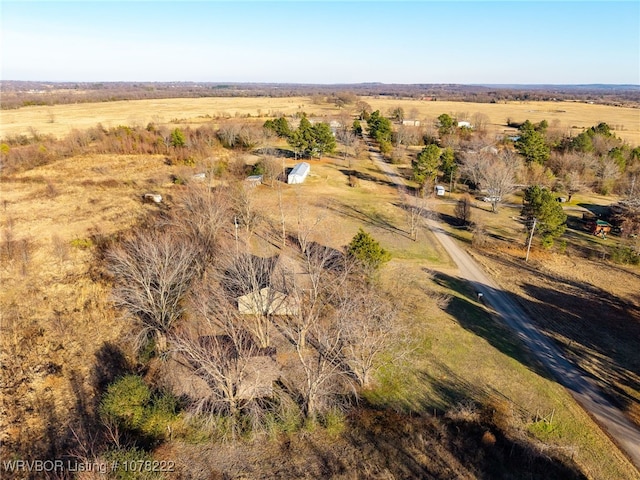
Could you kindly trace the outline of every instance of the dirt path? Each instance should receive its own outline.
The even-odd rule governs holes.
[[[627,455],[634,465],[640,470],[640,430],[627,419],[624,414],[607,400],[596,385],[588,378],[587,374],[566,359],[555,345],[538,331],[522,308],[488,276],[472,258],[433,220],[429,220],[428,225],[436,237],[457,265],[460,272],[460,276],[470,282],[478,294],[482,294],[484,302],[492,307],[497,315],[512,329],[523,342],[554,376],[558,382],[566,388],[576,400]],[[373,149],[369,141],[365,138],[368,145],[371,159],[399,189],[403,190],[407,187],[404,180],[391,165],[384,162],[379,152]]]

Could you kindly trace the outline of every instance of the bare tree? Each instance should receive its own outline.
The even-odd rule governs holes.
[[[337,133],[336,137],[338,141],[344,145],[343,154],[345,161],[351,156],[351,149],[357,140],[355,134],[351,131],[347,129],[340,129]],[[351,162],[349,159],[349,169],[351,166]]]
[[[406,218],[410,236],[412,240],[417,241],[419,228],[424,224],[426,213],[425,199],[417,192],[413,195],[403,194],[401,197],[406,214]]]
[[[282,274],[287,280],[283,287],[299,308],[295,314],[283,320],[281,326],[283,332],[292,343],[302,349],[306,348],[310,331],[317,326],[330,307],[331,302],[336,296],[348,278],[349,267],[343,255],[336,250],[316,243],[308,244],[302,255],[302,263],[298,272],[293,271],[294,267],[287,269],[283,267]]]
[[[238,431],[240,413],[250,405],[260,393],[256,387],[259,383],[260,368],[255,361],[260,352],[248,335],[231,320],[227,318],[223,330],[218,330],[217,334],[203,335],[195,329],[180,332],[172,337],[173,351],[177,360],[206,385],[191,394],[191,409],[194,414],[209,416],[223,415],[230,419],[234,438]]]
[[[335,311],[336,319],[342,341],[341,354],[360,387],[370,387],[373,373],[381,366],[380,358],[383,353],[387,352],[392,344],[400,342],[401,332],[397,329],[396,316],[396,310],[392,304],[373,289],[369,289],[364,285],[354,285],[348,291],[344,290]]]
[[[331,399],[337,392],[336,383],[344,374],[344,370],[340,361],[342,341],[342,333],[338,325],[325,326],[315,322],[309,331],[316,349],[308,348],[298,343],[295,344],[295,349],[303,374],[303,381],[301,382],[302,410],[307,419],[314,421],[318,412],[329,403]]]
[[[262,162],[264,167],[264,179],[272,188],[283,172],[281,162],[271,155],[268,155],[263,158]]]
[[[269,347],[271,342],[272,317],[286,309],[286,296],[283,292],[286,288],[285,275],[278,272],[278,257],[267,258],[255,256],[249,253],[242,253],[238,255],[230,255],[220,264],[219,283],[227,296],[227,303],[235,310],[241,310],[242,315],[241,322],[250,333],[261,348]]]
[[[455,207],[454,213],[457,219],[464,225],[469,225],[471,218],[471,214],[472,200],[470,195],[466,194],[459,199]]]
[[[296,188],[295,192],[296,198],[296,233],[299,247],[302,253],[305,253],[310,242],[312,235],[318,232],[319,227],[328,214],[325,207],[318,214],[313,215],[307,200],[300,197],[300,192]]]
[[[620,169],[614,160],[608,157],[603,157],[599,162],[596,172],[598,188],[599,192],[604,195],[608,195],[613,190],[613,186],[615,182],[621,175]]]
[[[478,153],[468,153],[464,156],[461,169],[463,174],[475,183],[477,187],[488,192],[488,197],[492,206],[492,211],[497,213],[498,205],[503,199],[503,197],[512,192],[515,188],[516,176],[522,167],[522,163],[516,154],[508,150],[495,151],[486,149]]]
[[[475,130],[481,133],[485,132],[489,123],[489,118],[486,114],[477,112],[473,114],[471,118],[471,122]]]
[[[218,136],[220,140],[225,147],[233,148],[238,144],[241,127],[238,123],[230,121],[226,121],[228,122],[223,122],[218,131]]]
[[[262,220],[262,216],[255,204],[252,187],[243,182],[238,182],[235,186],[233,192],[233,210],[237,223],[245,228],[246,236],[247,242]]]
[[[142,347],[148,340],[153,338],[159,351],[166,350],[166,336],[174,327],[176,322],[184,314],[183,299],[193,280],[199,273],[201,268],[200,253],[196,248],[168,232],[150,231],[139,231],[131,238],[122,242],[107,252],[106,257],[108,269],[115,279],[114,293],[115,303],[141,322],[142,327],[138,335],[138,347]]]
[[[188,243],[204,253],[208,262],[213,257],[220,236],[231,215],[231,203],[228,190],[220,188],[215,189],[199,184],[189,184],[187,188],[179,198],[177,203],[181,207],[171,216],[170,223],[188,239]]]

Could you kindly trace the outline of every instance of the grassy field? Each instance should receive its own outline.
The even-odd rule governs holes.
[[[99,123],[106,127],[114,127],[120,125],[138,125],[145,126],[150,122],[161,124],[198,126],[210,122],[217,117],[259,117],[296,114],[302,112],[323,117],[337,116],[343,111],[329,103],[314,104],[306,97],[272,98],[211,98],[126,101],[85,104],[58,105],[49,107],[31,106],[9,111],[5,110],[0,111],[0,138],[11,135],[28,134],[32,128],[42,134],[49,134],[60,137],[75,129],[85,130]],[[580,102],[516,102],[489,104],[461,102],[409,100],[373,97],[363,99],[384,114],[399,105],[403,108],[407,119],[414,115],[429,125],[442,113],[448,113],[460,119],[471,118],[476,112],[488,116],[488,132],[500,135],[515,131],[506,126],[508,117],[515,122],[547,120],[551,126],[565,133],[577,134],[583,130],[604,121],[613,129],[614,133],[634,146],[640,145],[640,111],[633,108],[597,105]]]
[[[171,208],[171,197],[182,187],[170,181],[175,174],[187,178],[201,167],[167,166],[162,157],[99,155],[62,160],[3,179],[0,224],[3,235],[0,305],[4,364],[15,380],[0,404],[3,413],[2,440],[9,445],[45,444],[64,434],[65,423],[60,419],[70,418],[77,429],[95,405],[96,386],[108,373],[100,371],[101,360],[113,342],[121,342],[128,326],[110,307],[108,286],[93,276],[92,239],[126,230],[144,214],[159,208]],[[366,394],[366,400],[376,407],[411,415],[441,415],[462,402],[473,402],[479,413],[491,408],[509,429],[521,432],[527,442],[542,441],[536,448],[550,448],[573,460],[588,478],[608,479],[637,478],[637,474],[573,400],[536,365],[516,341],[489,314],[458,277],[450,260],[426,229],[419,230],[418,241],[410,240],[408,226],[396,192],[364,156],[356,164],[361,178],[359,188],[349,188],[347,167],[335,159],[312,160],[309,181],[299,186],[281,185],[288,227],[294,227],[300,205],[308,218],[322,218],[315,240],[336,248],[344,247],[361,226],[373,234],[394,257],[381,276],[384,286],[406,302],[400,317],[412,339],[412,352],[405,362],[392,365],[380,372],[378,387]],[[278,221],[276,187],[260,186],[254,190],[255,200],[276,225]],[[161,193],[168,202],[160,206],[141,203],[140,195],[149,191]],[[339,441],[326,439],[327,445],[334,441],[355,451],[347,435]],[[169,452],[187,454],[178,444],[168,446]],[[242,452],[252,458],[257,455],[259,445]],[[450,302],[437,302],[441,294],[450,296]]]

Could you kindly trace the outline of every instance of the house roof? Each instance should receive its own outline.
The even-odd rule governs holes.
[[[259,315],[296,315],[300,309],[297,303],[293,298],[275,290],[269,287],[265,287],[261,289],[238,297],[238,309],[240,314]]]

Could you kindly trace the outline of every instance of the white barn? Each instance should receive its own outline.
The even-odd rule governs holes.
[[[305,162],[301,162],[294,167],[288,176],[287,183],[290,184],[299,184],[304,182],[309,173],[310,169],[310,165]]]

